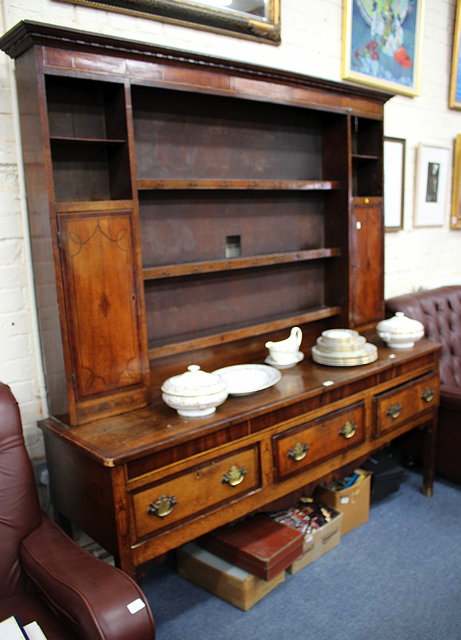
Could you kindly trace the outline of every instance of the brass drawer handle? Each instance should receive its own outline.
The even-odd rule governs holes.
[[[295,444],[294,448],[288,451],[288,458],[289,458],[295,461],[300,461],[306,457],[309,448],[307,444],[302,444],[298,442]]]
[[[355,435],[357,428],[357,424],[354,422],[347,421],[344,426],[340,429],[339,434],[340,435],[344,437],[345,439],[349,439],[353,437]]]
[[[402,409],[402,405],[398,403],[393,403],[389,408],[386,413],[386,415],[390,417],[393,420],[397,419]]]
[[[221,483],[228,484],[233,487],[239,485],[244,479],[247,472],[245,468],[233,465],[228,472],[224,473],[222,477]]]
[[[174,507],[177,503],[176,497],[172,496],[167,497],[168,496],[162,496],[158,497],[156,501],[150,504],[147,511],[148,515],[154,515],[160,518],[166,517],[168,515],[173,511]]]
[[[435,391],[431,387],[427,387],[423,392],[421,398],[422,396],[422,400],[428,403],[432,401],[435,395]]]

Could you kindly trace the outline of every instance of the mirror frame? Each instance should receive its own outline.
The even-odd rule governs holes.
[[[281,40],[280,31],[280,6],[281,0],[268,0],[268,19],[262,19],[252,15],[221,8],[207,7],[191,0],[60,0],[64,2],[123,13],[145,18],[156,19],[164,22],[213,31],[213,32],[247,38],[276,45],[280,44]]]

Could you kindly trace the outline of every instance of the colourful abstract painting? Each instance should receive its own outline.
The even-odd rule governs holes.
[[[349,79],[412,96],[418,94],[418,75],[423,5],[423,0],[345,0],[344,25],[343,77]]]
[[[449,107],[457,109],[461,109],[461,49],[460,45],[461,31],[461,2],[458,0],[457,5],[455,26],[453,42],[452,63],[450,87],[450,94]]]

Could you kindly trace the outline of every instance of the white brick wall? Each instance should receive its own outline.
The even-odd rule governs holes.
[[[451,166],[449,173],[449,193],[443,226],[429,229],[413,228],[414,191],[416,150],[419,143],[446,147],[452,150],[455,136],[461,132],[461,111],[448,109],[452,43],[456,0],[426,0],[420,94],[416,99],[396,95],[386,106],[385,135],[407,139],[404,230],[386,234],[386,296],[396,295],[427,285],[461,282],[461,231],[449,230],[449,204],[451,200]],[[282,43],[279,47],[162,23],[156,20],[142,19],[52,0],[0,0],[0,30],[4,31],[23,19],[30,19],[226,57],[340,81],[342,46],[342,0],[282,0]],[[41,455],[41,440],[34,423],[46,413],[34,309],[25,215],[22,197],[22,174],[17,162],[18,153],[17,124],[12,91],[13,62],[0,52],[0,379],[10,384],[19,400],[25,427],[25,433],[32,455]]]

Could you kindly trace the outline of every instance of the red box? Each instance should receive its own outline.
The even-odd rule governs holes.
[[[218,556],[264,580],[271,580],[292,564],[303,552],[304,534],[279,523],[264,514],[258,514],[239,522],[222,527],[200,539],[200,545]]]

